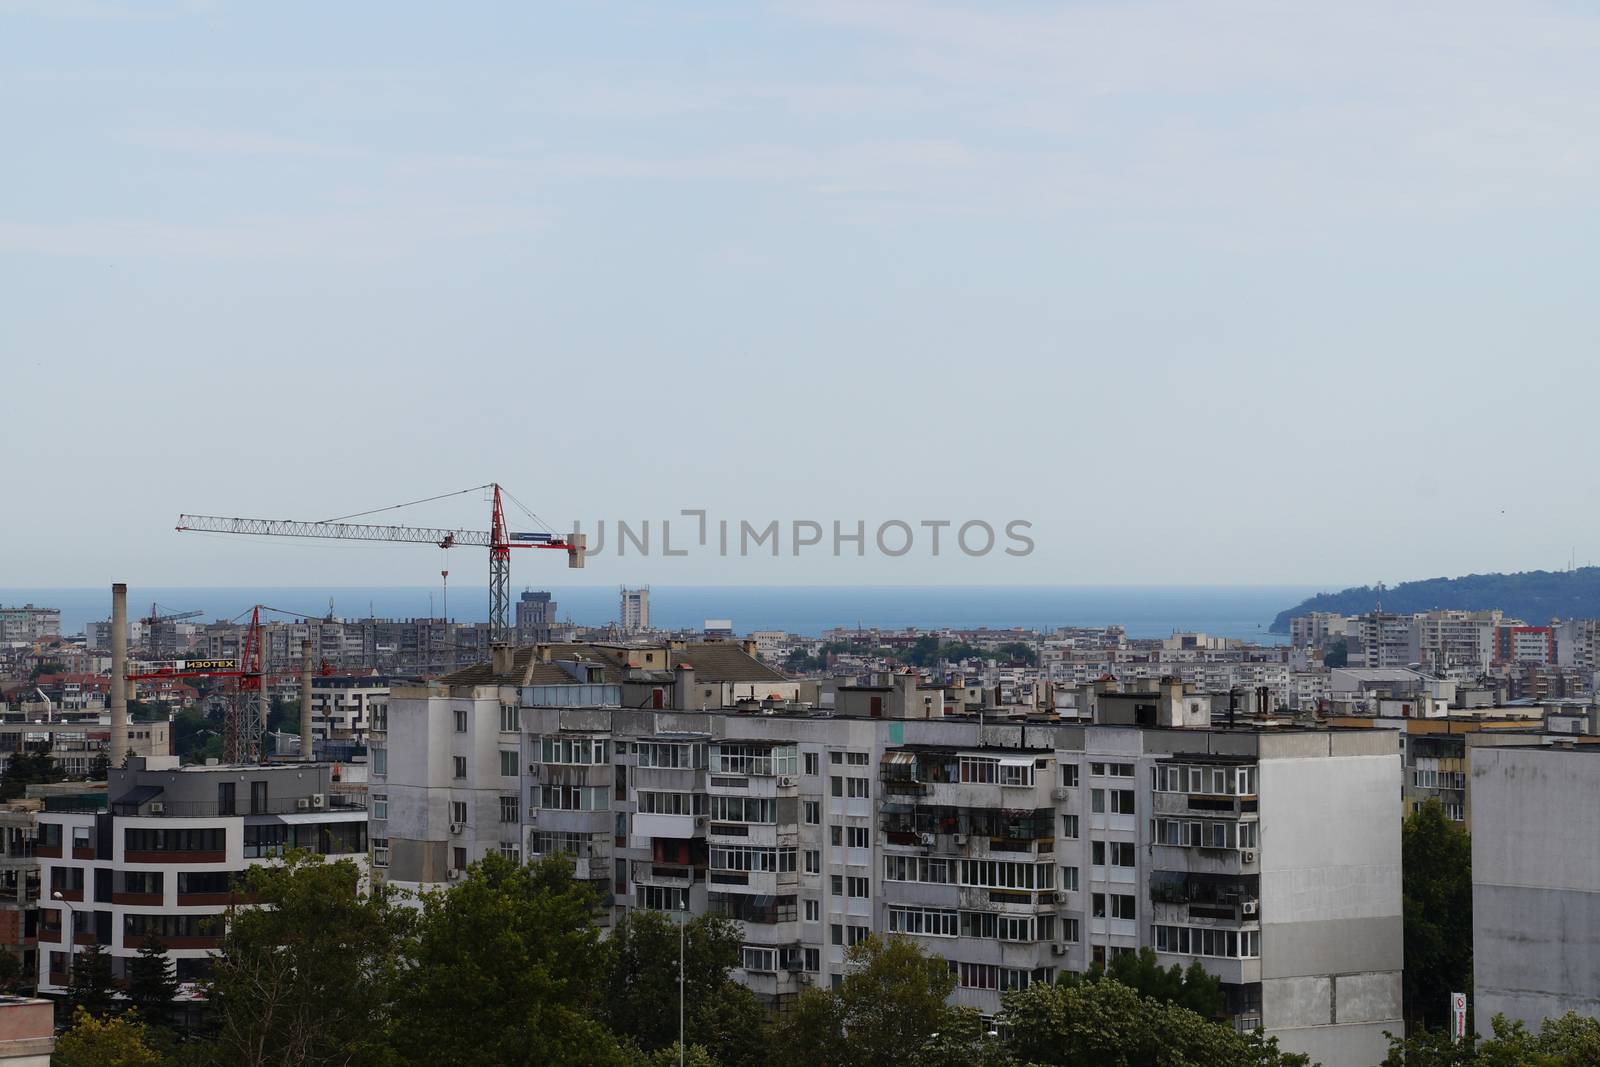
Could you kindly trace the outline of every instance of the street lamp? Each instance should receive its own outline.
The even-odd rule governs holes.
[[[75,920],[71,904],[60,889],[52,892],[52,899],[59,903],[65,908],[67,915],[67,920],[63,925],[64,940],[66,944],[66,950],[68,957],[66,975],[69,985],[72,977],[74,952],[75,948]]]

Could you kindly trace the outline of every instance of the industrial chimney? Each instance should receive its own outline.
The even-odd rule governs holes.
[[[110,731],[108,767],[119,768],[128,754],[127,657],[128,624],[127,613],[127,587],[125,583],[114,583],[112,587],[112,661]]]
[[[311,704],[312,674],[311,643],[308,638],[301,641],[302,665],[300,695],[300,710],[301,760],[310,761],[314,759],[312,736],[312,708]]]

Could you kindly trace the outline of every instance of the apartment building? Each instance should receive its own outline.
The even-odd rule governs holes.
[[[111,729],[103,716],[60,718],[54,721],[0,721],[0,761],[17,751],[48,751],[59,768],[70,777],[81,777],[89,774],[100,757],[108,757]],[[129,749],[137,756],[166,756],[170,751],[170,723],[164,720],[131,723],[128,730]]]
[[[667,642],[643,645],[585,643],[495,648],[490,661],[426,684],[393,688],[385,717],[368,735],[374,876],[411,888],[447,882],[491,850],[514,860],[525,855],[524,816],[545,807],[551,812],[539,827],[569,845],[582,836],[584,848],[571,848],[586,876],[609,884],[608,860],[617,834],[610,812],[613,768],[610,747],[545,751],[530,743],[519,723],[530,711],[546,707],[721,708],[746,700],[794,699],[801,685],[758,661],[749,644]],[[538,782],[524,783],[524,768],[552,768]]]
[[[311,695],[313,740],[360,741],[369,733],[374,722],[385,717],[392,686],[396,684],[415,684],[413,679],[392,677],[387,675],[321,675],[313,677]]]
[[[80,945],[99,943],[112,956],[114,973],[120,975],[149,937],[166,943],[180,982],[204,978],[210,952],[219,942],[218,919],[234,901],[235,877],[248,867],[295,847],[367,863],[367,816],[365,795],[340,783],[332,764],[232,765],[179,766],[176,756],[133,758],[128,767],[111,769],[104,799],[89,805],[80,797],[46,798],[34,851],[41,869],[38,980],[41,993],[62,994],[68,984],[69,956]]]
[[[526,761],[526,857],[564,852],[600,887],[614,916],[632,908],[727,915],[744,924],[741,979],[774,1004],[842,976],[845,950],[870,932],[907,934],[948,961],[958,980],[953,999],[992,1016],[1005,992],[1147,946],[1167,965],[1196,960],[1223,980],[1230,1018],[1241,1028],[1257,1026],[1330,1067],[1376,1063],[1385,1050],[1384,1030],[1400,1032],[1401,938],[1399,808],[1392,802],[1401,767],[1393,733],[1365,730],[1211,728],[1210,699],[1167,686],[1159,693],[1098,693],[1093,723],[945,716],[946,702],[913,681],[889,687],[901,697],[885,701],[880,687],[840,688],[831,711],[773,699],[688,711],[673,706],[579,706],[526,698],[517,712]]]
[[[1319,648],[1335,640],[1344,638],[1353,617],[1327,612],[1312,612],[1291,618],[1290,623],[1291,645],[1296,648]]]
[[[0,643],[30,643],[47,637],[60,636],[61,609],[36,607],[30,603],[20,607],[0,607]]]
[[[1577,828],[1600,804],[1600,747],[1567,744],[1476,748],[1471,755],[1473,923],[1473,980],[1478,1031],[1487,1037],[1490,1020],[1498,1013],[1537,1029],[1541,1021],[1572,1011],[1592,1017],[1600,1013],[1600,837]]]
[[[631,634],[643,632],[650,628],[649,588],[628,589],[624,587],[620,590],[619,607],[619,627],[622,634]]]
[[[1213,713],[1230,703],[1172,680],[1125,692],[1106,682],[1077,693],[1074,721],[968,706],[963,694],[903,673],[852,684],[789,681],[736,642],[567,645],[496,649],[491,662],[391,694],[387,721],[371,735],[373,875],[407,887],[443,883],[491,850],[517,860],[562,853],[600,893],[609,920],[634,909],[731,916],[743,924],[740,980],[777,1005],[810,984],[838,982],[848,947],[871,932],[907,934],[948,961],[958,980],[954,1000],[993,1015],[1003,993],[1148,946],[1168,965],[1196,960],[1223,980],[1229,1015],[1240,1028],[1258,1026],[1329,1067],[1376,1063],[1386,1047],[1382,1031],[1401,1031],[1400,750],[1391,731],[1211,726]],[[1240,721],[1272,693],[1246,693]]]

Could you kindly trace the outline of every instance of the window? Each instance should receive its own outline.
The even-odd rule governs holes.
[[[855,848],[870,848],[870,830],[866,827],[851,826],[847,828],[848,847]]]
[[[501,750],[499,754],[500,764],[500,775],[510,777],[516,777],[519,773],[519,753],[511,750]]]
[[[519,728],[519,708],[513,704],[502,704],[500,711],[500,732],[517,732]]]
[[[820,823],[820,802],[816,801],[803,801],[803,820],[806,825],[816,825]]]
[[[1131,815],[1135,814],[1135,792],[1131,790],[1110,790],[1111,811],[1118,814]]]
[[[551,831],[540,831],[530,835],[529,843],[532,854],[543,855],[565,854],[576,857],[590,855],[587,835],[575,833]]]
[[[1098,773],[1103,773],[1108,776],[1117,777],[1125,777],[1130,778],[1134,776],[1134,768],[1133,764],[1115,763],[1104,765],[1104,771]]]
[[[998,781],[999,760],[995,758],[970,756],[961,756],[959,763],[959,778],[962,783],[994,784]]]
[[[142,827],[125,829],[124,851],[221,852],[226,848],[225,830],[221,828],[156,828]]]
[[[498,847],[501,857],[516,865],[520,865],[520,847],[514,843],[507,843],[501,842]]]
[[[848,796],[852,798],[866,798],[870,796],[869,778],[851,777],[848,781]]]
[[[1075,892],[1079,890],[1079,868],[1075,866],[1062,867],[1062,882],[1061,889]]]
[[[387,752],[385,747],[369,747],[369,756],[371,763],[371,773],[380,776],[387,776]]]
[[[639,790],[637,794],[637,812],[644,814],[681,815],[702,815],[708,812],[708,796],[703,793],[692,793],[680,791],[659,791]]]
[[[372,794],[372,817],[376,820],[386,820],[388,816],[388,799],[387,794]]]
[[[389,843],[387,838],[375,837],[371,839],[372,845],[372,864],[376,867],[387,867],[389,863]]]
[[[804,911],[805,921],[810,922],[816,922],[820,920],[820,902],[813,899],[806,899],[804,902]]]
[[[636,747],[639,767],[647,767],[667,769],[702,769],[705,765],[704,744],[652,742],[637,742]]]
[[[540,737],[540,763],[589,766],[605,764],[611,761],[609,739],[601,738],[561,736]]]
[[[1055,866],[1050,863],[1038,863],[984,860],[962,860],[959,865],[960,885],[1029,891],[1054,889]]]
[[[808,752],[803,754],[803,765],[805,774],[814,776],[820,774],[820,762],[818,753],[812,752]]]
[[[768,848],[745,846],[712,846],[709,851],[709,867],[715,870],[766,873],[770,872],[791,873],[795,870],[796,849],[790,848]]]
[[[830,838],[830,845],[837,847],[841,847],[843,843],[843,828],[838,823],[830,826],[829,830]]]
[[[456,733],[466,733],[468,728],[467,723],[468,719],[466,710],[461,709],[454,710],[454,728]]]
[[[830,765],[842,765],[843,761],[843,753],[838,751],[830,751],[829,758]]]
[[[999,767],[999,781],[1002,786],[1032,786],[1034,779],[1034,767],[1032,761],[1021,762],[1013,761],[1002,761]]]
[[[451,816],[451,822],[458,824],[465,824],[467,821],[467,805],[465,802],[455,801],[450,804]]]
[[[467,776],[467,759],[463,756],[453,756],[453,777],[458,780],[464,780]]]
[[[1035,940],[1032,917],[1024,916],[1000,915],[997,919],[997,938],[1002,941],[1029,942]]]
[[[1073,789],[1079,785],[1079,774],[1080,768],[1078,764],[1061,764],[1059,768],[1061,786]]]
[[[833,797],[843,797],[843,778],[839,776],[830,776],[830,792]]]
[[[1157,925],[1153,929],[1156,950],[1180,955],[1228,958],[1257,958],[1260,954],[1260,933],[1256,931],[1240,931]]]
[[[830,876],[830,894],[833,896],[844,896],[843,881],[843,876],[835,874]]]
[[[544,809],[561,810],[602,811],[609,810],[608,787],[550,786],[534,787],[531,791],[532,797],[537,797],[537,806]],[[640,793],[641,798],[646,794]]]
[[[464,871],[468,864],[468,855],[466,847],[453,847],[452,854],[455,869]]]
[[[862,877],[856,877],[852,876],[847,879],[848,896],[854,898],[866,898],[870,897],[869,879]]]
[[[830,940],[832,945],[843,945],[843,928],[841,924],[830,924]]]
[[[1062,917],[1062,941],[1069,943],[1077,943],[1080,939],[1080,921],[1076,918]]]
[[[806,850],[805,855],[805,874],[820,874],[820,852],[817,850]]]
[[[776,822],[776,799],[767,798],[716,795],[710,797],[710,817],[716,821],[752,824],[772,824]]]
[[[816,972],[820,970],[820,950],[815,948],[806,948],[802,951],[804,952],[803,961],[804,969],[809,972]]]
[[[745,945],[742,949],[741,966],[748,971],[771,972],[775,970],[775,952],[774,948]]]
[[[912,934],[942,937],[955,937],[959,935],[958,913],[954,910],[914,907],[889,907],[886,912],[888,929],[890,933]]]
[[[892,855],[885,857],[885,880],[940,884],[952,884],[955,880],[955,861],[925,857]]]
[[[1105,842],[1099,841],[1093,841],[1091,844],[1091,862],[1093,866],[1105,866],[1106,858]]]
[[[1111,917],[1115,919],[1132,920],[1136,919],[1135,897],[1131,895],[1115,894],[1110,896],[1111,908]]]
[[[868,753],[862,752],[850,752],[846,754],[846,764],[856,766],[866,766],[869,760]]]
[[[1102,893],[1093,893],[1091,896],[1091,915],[1095,918],[1105,918],[1107,913],[1106,910],[1106,895]]]
[[[797,747],[793,745],[766,746],[734,743],[713,745],[711,749],[711,769],[715,774],[738,775],[779,775],[796,773],[798,761]]]
[[[847,941],[848,945],[852,946],[866,939],[870,934],[870,928],[866,926],[851,925],[847,929]]]
[[[1136,866],[1135,847],[1131,842],[1109,842],[1110,866],[1132,868]]]
[[[1091,809],[1092,813],[1101,814],[1105,812],[1106,806],[1105,795],[1106,791],[1102,789],[1091,789]]]
[[[648,885],[636,886],[635,898],[637,905],[642,908],[655,911],[689,911],[689,892],[688,888]]]
[[[1091,762],[1090,767],[1090,774],[1096,776],[1105,776],[1105,764],[1102,762]]]
[[[1079,839],[1079,816],[1075,814],[1067,814],[1062,816],[1063,827],[1062,832],[1063,838],[1070,839]]]
[[[501,795],[499,799],[499,814],[501,823],[516,823],[520,821],[519,808],[519,797],[515,795]]]

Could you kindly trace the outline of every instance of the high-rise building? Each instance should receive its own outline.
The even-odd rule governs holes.
[[[620,628],[623,633],[638,633],[650,629],[649,589],[648,586],[637,589],[622,588],[620,594]]]
[[[20,607],[0,607],[0,642],[12,642],[25,643],[60,634],[60,609],[36,607],[30,603]]]
[[[551,632],[556,622],[557,606],[548,591],[536,591],[524,589],[515,607],[515,622],[517,643],[526,645],[547,642],[551,639]]]

